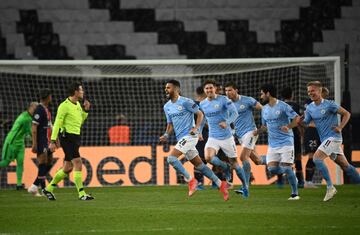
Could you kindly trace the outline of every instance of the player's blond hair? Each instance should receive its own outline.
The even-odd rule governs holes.
[[[307,87],[311,86],[315,86],[319,88],[322,88],[322,83],[319,81],[311,81],[307,83]]]
[[[321,94],[322,98],[326,99],[328,96],[330,92],[328,88],[324,87],[322,87],[321,90]]]

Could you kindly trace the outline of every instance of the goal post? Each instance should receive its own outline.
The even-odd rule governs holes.
[[[115,61],[103,60],[6,60],[0,61],[0,117],[1,131],[0,135],[1,147],[12,122],[25,108],[28,103],[34,100],[38,100],[37,95],[40,88],[50,88],[53,93],[53,103],[49,106],[54,119],[56,112],[57,105],[67,97],[66,90],[68,84],[74,81],[80,81],[84,84],[85,94],[92,104],[90,115],[82,130],[82,147],[100,147],[114,145],[122,149],[128,149],[126,155],[131,155],[132,148],[137,150],[141,147],[152,146],[149,155],[159,154],[158,136],[165,131],[166,123],[162,107],[166,101],[164,91],[165,82],[170,79],[176,79],[180,81],[182,95],[193,98],[197,87],[210,78],[223,85],[231,81],[237,84],[241,94],[259,99],[259,87],[265,83],[273,83],[279,91],[283,88],[289,86],[293,88],[296,101],[302,105],[307,98],[306,83],[313,80],[320,80],[330,91],[330,99],[334,99],[337,103],[341,103],[340,57],[296,57],[292,58],[221,59],[173,60],[119,60]],[[121,143],[113,144],[109,137],[109,129],[117,125],[129,127],[128,139]],[[150,170],[159,177],[152,184],[171,183],[166,177],[171,177],[171,172],[166,176],[160,179],[158,165]],[[134,179],[137,175],[135,167],[133,172],[127,176],[129,185],[133,184]],[[14,174],[10,174],[5,184],[1,179],[0,188],[9,183]],[[266,136],[262,136],[257,143],[263,145],[267,144]],[[260,122],[259,113],[255,113],[255,119],[258,126]],[[170,140],[170,146],[176,142],[173,136]],[[93,175],[99,173],[94,165]],[[340,183],[340,174],[337,170],[339,175],[335,182]],[[147,154],[136,153],[138,158]],[[6,170],[2,170],[1,176],[6,175]],[[107,181],[118,182],[114,179]],[[121,160],[122,156],[115,156]],[[32,142],[27,141],[27,146]],[[143,181],[147,181],[145,175]]]

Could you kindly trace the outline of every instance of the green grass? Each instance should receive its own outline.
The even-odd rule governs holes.
[[[232,192],[229,202],[223,202],[221,195],[218,191],[210,189],[198,192],[191,198],[187,198],[187,190],[185,186],[167,187],[144,186],[137,187],[91,188],[87,190],[97,198],[93,201],[78,201],[75,189],[71,188],[54,190],[58,201],[47,201],[44,197],[36,198],[30,195],[25,191],[0,190],[0,234],[158,234],[258,234],[353,234],[359,234],[360,228],[360,186],[337,186],[338,194],[329,202],[322,202],[325,191],[324,187],[317,189],[305,189],[300,191],[301,201],[287,201],[290,191],[288,187],[279,190],[273,186],[252,186],[250,198],[245,200]]]

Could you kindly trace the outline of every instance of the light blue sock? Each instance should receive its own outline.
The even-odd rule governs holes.
[[[242,182],[244,188],[248,188],[248,185],[245,178],[245,174],[243,169],[241,168],[239,164],[237,164],[235,168],[235,171],[237,175]]]
[[[216,166],[218,166],[222,168],[222,169],[226,171],[227,169],[228,171],[229,166],[224,162],[220,160],[217,156],[215,156],[211,159],[210,163]]]
[[[352,183],[359,184],[360,184],[360,176],[355,167],[351,165],[349,165],[345,170],[346,174],[351,178]]]
[[[243,162],[242,160],[243,166],[243,168],[244,172],[247,185],[249,186],[250,178],[251,170],[251,166],[249,161],[248,160],[244,160]]]
[[[329,173],[327,166],[324,164],[323,160],[315,159],[313,159],[313,161],[316,166],[316,167],[321,173],[327,184],[328,189],[329,188],[333,186]]]
[[[291,167],[289,166],[282,166],[283,172],[287,175],[288,181],[291,187],[292,193],[293,194],[299,195],[298,194],[297,182],[296,177]]]
[[[201,172],[201,173],[214,182],[215,182],[215,183],[220,189],[221,183],[221,181],[210,168],[203,163],[202,164],[196,167],[195,168]]]
[[[183,175],[187,181],[189,181],[191,180],[191,176],[190,175],[183,166],[181,162],[174,156],[170,156],[167,158],[167,162],[174,167],[175,170]]]

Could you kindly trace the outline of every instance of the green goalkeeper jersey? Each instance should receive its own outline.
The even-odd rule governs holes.
[[[29,112],[25,111],[18,116],[13,125],[5,140],[5,143],[8,143],[12,145],[23,146],[25,145],[24,140],[26,135],[31,135],[31,131],[32,117]]]
[[[52,131],[51,140],[54,141],[56,140],[58,135],[59,131],[73,134],[80,135],[81,127],[83,123],[86,119],[88,115],[88,113],[83,110],[81,106],[80,102],[74,103],[68,98],[60,104],[58,108],[56,117],[53,129]]]

